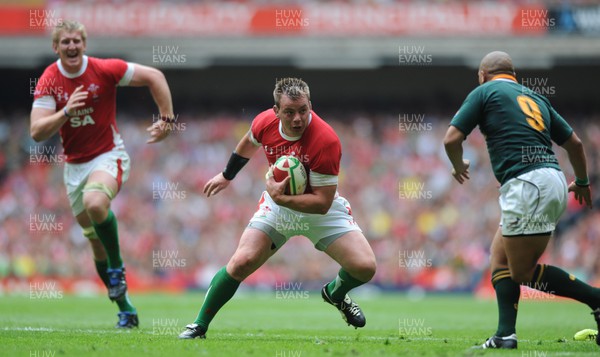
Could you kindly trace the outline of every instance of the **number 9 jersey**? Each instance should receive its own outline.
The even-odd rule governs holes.
[[[450,124],[459,130],[467,137],[478,124],[486,140],[487,147],[495,177],[502,185],[510,179],[530,171],[544,167],[550,167],[560,170],[556,157],[552,150],[552,141],[561,146],[571,135],[573,130],[567,123],[552,107],[548,100],[543,96],[519,84],[514,76],[502,74],[494,77],[489,81],[474,89],[467,97],[459,110],[455,115]]]
[[[75,113],[67,120],[60,129],[60,135],[66,157],[66,163],[80,163],[87,162],[103,153],[116,149],[123,149],[123,143],[116,124],[116,87],[128,85],[133,75],[134,65],[119,59],[100,59],[83,55],[83,65],[79,72],[73,74],[66,72],[59,60],[47,67],[43,74],[36,82],[33,107],[62,111],[70,97],[77,87],[83,85],[82,91],[87,91],[88,95],[83,106],[75,109]]]

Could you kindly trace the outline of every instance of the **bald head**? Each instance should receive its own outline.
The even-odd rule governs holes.
[[[479,69],[480,83],[486,82],[496,75],[500,74],[504,74],[515,75],[515,72],[511,57],[507,53],[500,51],[495,51],[487,54],[482,60],[480,64]]]

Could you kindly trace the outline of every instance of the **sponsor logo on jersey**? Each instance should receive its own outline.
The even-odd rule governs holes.
[[[94,111],[94,107],[88,107],[77,110],[75,114],[69,119],[70,125],[73,128],[81,127],[89,125],[94,125],[95,123],[91,115]]]

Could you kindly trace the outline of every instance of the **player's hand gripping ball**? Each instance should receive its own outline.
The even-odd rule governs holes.
[[[290,176],[289,184],[285,191],[285,194],[292,195],[299,195],[304,193],[307,185],[307,173],[305,168],[299,159],[293,156],[284,155],[284,156],[279,157],[267,174],[268,177],[271,173],[276,181],[281,182],[288,176]]]

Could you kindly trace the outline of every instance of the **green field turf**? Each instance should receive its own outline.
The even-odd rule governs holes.
[[[241,292],[224,308],[213,322],[205,340],[178,340],[177,335],[187,323],[192,322],[203,299],[203,294],[167,295],[134,295],[133,300],[139,312],[141,325],[139,329],[124,331],[114,329],[116,311],[106,298],[65,296],[57,299],[31,299],[27,297],[0,297],[0,355],[36,357],[81,356],[253,356],[288,357],[327,356],[469,356],[492,355],[532,357],[551,356],[600,356],[600,347],[591,341],[577,342],[571,339],[577,330],[595,327],[587,307],[575,303],[560,301],[521,301],[518,327],[519,351],[476,351],[469,348],[482,342],[494,331],[496,324],[496,306],[493,300],[479,300],[469,296],[429,296],[420,300],[411,300],[401,294],[355,296],[367,316],[367,327],[357,330],[347,326],[333,307],[322,302],[318,292],[306,292],[292,298],[282,298],[274,293],[245,293]]]

